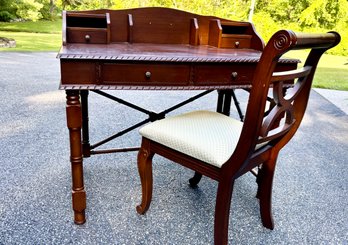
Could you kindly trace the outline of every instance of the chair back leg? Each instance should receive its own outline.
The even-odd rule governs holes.
[[[257,196],[260,202],[260,213],[262,222],[265,227],[272,230],[274,229],[274,224],[272,212],[272,188],[273,180],[278,153],[273,151],[271,156],[266,162],[262,164],[262,166],[259,171],[258,176],[258,192]]]

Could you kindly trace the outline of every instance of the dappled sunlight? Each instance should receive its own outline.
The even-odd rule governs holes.
[[[3,123],[0,123],[0,138],[4,138],[7,137],[12,136],[21,132],[25,131],[29,129],[30,125],[26,120],[13,120],[11,121],[7,121]]]
[[[54,108],[64,108],[65,104],[65,95],[64,91],[50,91],[37,94],[23,98],[27,106],[23,107],[24,111],[22,112],[16,112],[10,120],[0,122],[0,138],[11,137],[20,134],[27,133],[43,123],[49,122],[52,118],[48,118],[50,114],[46,114]],[[64,111],[62,109],[60,112]]]
[[[56,91],[51,91],[38,94],[26,97],[25,100],[28,104],[42,107],[43,106],[49,106],[57,104],[64,104],[65,102],[65,95],[64,91],[58,90]]]
[[[317,133],[319,133],[323,135],[323,137],[326,137],[340,143],[345,144],[348,142],[348,135],[344,134],[332,134],[330,130],[327,130],[327,128],[347,128],[347,123],[343,120],[332,120],[333,116],[333,115],[326,112],[315,111],[315,113],[306,113],[301,123],[300,129],[308,128],[314,128],[319,124],[324,122],[327,126],[326,125],[326,130],[318,130]]]

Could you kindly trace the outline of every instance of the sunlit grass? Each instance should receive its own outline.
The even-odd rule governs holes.
[[[337,56],[324,54],[319,62],[312,86],[319,88],[323,88],[348,91],[348,57],[341,56]],[[297,58],[301,60],[302,64],[304,63],[306,56],[309,53],[305,51],[301,51],[295,50],[297,51],[292,51],[285,55],[288,57]]]
[[[314,78],[314,82],[313,86],[319,88],[323,88],[348,91],[348,69],[331,68],[323,67],[318,67]]]
[[[61,33],[62,26],[62,22],[61,19],[57,19],[59,20],[51,21],[45,21],[45,20],[33,22],[0,22],[0,31],[23,32],[40,33],[54,33],[56,34]]]
[[[39,33],[17,32],[6,32],[0,31],[0,36],[10,38],[16,39],[16,48],[0,48],[0,51],[58,51],[62,42],[62,37],[60,33],[56,34]]]

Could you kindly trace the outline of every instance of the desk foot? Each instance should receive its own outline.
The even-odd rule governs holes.
[[[78,225],[81,225],[85,223],[86,222],[85,215],[85,211],[80,212],[76,212],[75,210],[74,215],[74,223]]]

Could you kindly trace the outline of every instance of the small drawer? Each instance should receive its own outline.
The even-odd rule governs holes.
[[[240,35],[226,34],[222,34],[221,41],[221,48],[250,48],[251,44],[251,40],[252,36],[250,35]]]
[[[234,64],[236,65],[227,65],[223,66],[219,65],[215,70],[213,65],[197,65],[194,69],[194,85],[205,86],[209,85],[213,86],[217,84],[222,85],[244,85],[248,84],[252,81],[255,67],[246,65]],[[217,68],[219,71],[218,73],[216,72]]]
[[[94,62],[84,61],[61,60],[61,83],[64,84],[94,84],[96,80],[96,73],[95,64]]]
[[[102,73],[101,83],[105,84],[132,85],[150,86],[155,85],[167,86],[172,85],[186,85],[189,83],[190,75],[190,66],[186,64],[179,64],[175,65],[165,64],[126,64],[104,63],[102,66]]]
[[[107,29],[97,28],[86,28],[71,27],[67,28],[67,41],[70,43],[83,43],[100,44],[104,44],[108,43],[107,33]]]

